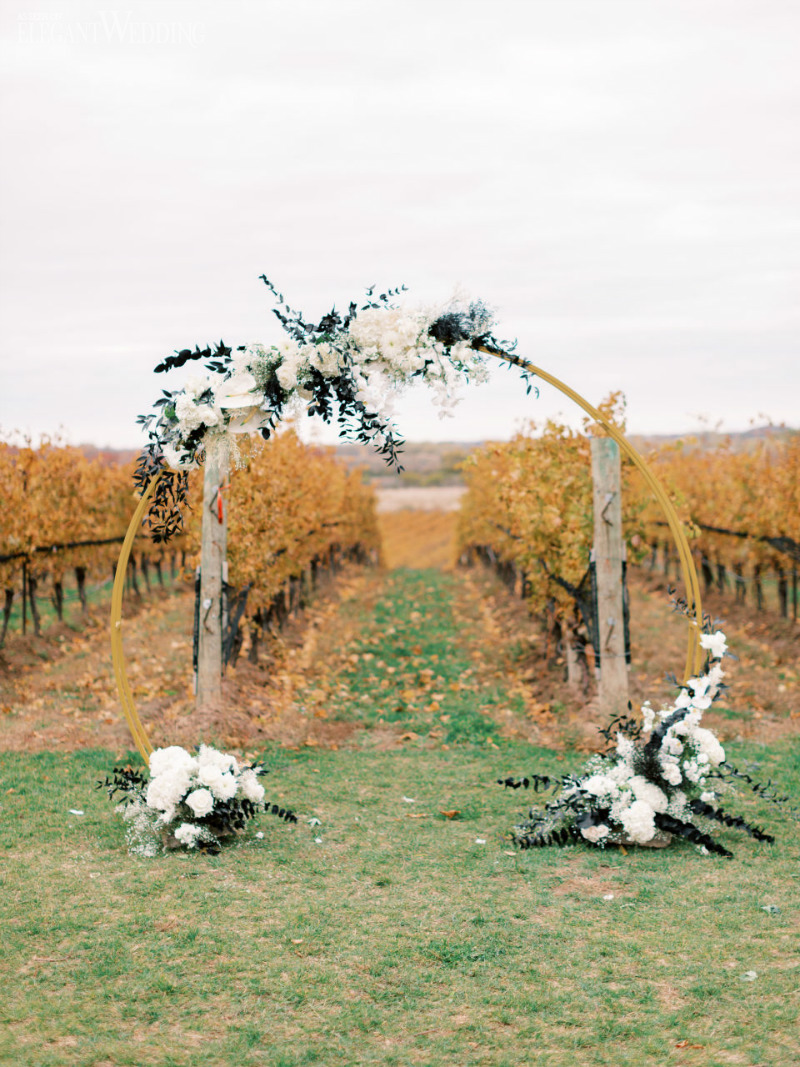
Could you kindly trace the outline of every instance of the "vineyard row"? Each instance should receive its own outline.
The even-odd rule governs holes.
[[[359,472],[349,472],[328,453],[302,444],[290,431],[242,455],[224,490],[230,520],[229,596],[240,621],[248,617],[256,646],[260,631],[279,622],[315,584],[318,570],[347,558],[378,560],[379,536],[372,492],[362,484]],[[73,574],[82,611],[88,611],[87,585],[104,583],[115,568],[119,549],[135,504],[131,465],[116,465],[101,458],[88,458],[78,449],[45,442],[38,448],[0,442],[0,478],[7,498],[0,529],[0,579],[5,597],[1,644],[8,629],[17,592],[22,589],[22,621],[30,608],[35,632],[41,628],[38,600],[48,592],[60,619],[63,615],[66,576]],[[151,571],[162,585],[165,566],[184,575],[199,559],[202,478],[194,473],[190,486],[190,508],[184,533],[166,544],[155,544],[142,529],[128,568],[128,589],[140,596],[139,574],[149,589]]]

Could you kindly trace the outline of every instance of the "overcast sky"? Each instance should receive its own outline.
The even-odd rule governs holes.
[[[799,426],[800,166],[800,4],[795,0],[479,0],[259,0],[255,2],[2,2],[2,194],[0,431],[64,432],[72,443],[136,446],[136,415],[149,411],[163,384],[180,385],[181,371],[165,380],[151,369],[172,350],[222,338],[229,344],[278,340],[281,332],[258,274],[265,273],[311,318],[358,297],[367,286],[405,283],[421,303],[445,299],[457,283],[497,308],[500,335],[519,338],[519,351],[596,402],[612,389],[624,389],[633,432],[683,432],[698,427],[698,415],[736,431],[765,416]],[[413,392],[398,406],[398,427],[410,439],[471,440],[509,436],[523,420],[570,412],[569,403],[544,386],[540,399],[527,398],[516,376],[499,369],[489,385],[470,388],[454,419],[440,421],[423,393]]]

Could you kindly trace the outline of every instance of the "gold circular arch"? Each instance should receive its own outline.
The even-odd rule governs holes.
[[[548,383],[568,397],[600,424],[641,473],[662,509],[678,551],[687,601],[691,608],[687,653],[684,670],[684,682],[700,669],[703,657],[700,641],[702,622],[701,594],[696,569],[684,528],[666,492],[641,455],[609,420],[579,394],[557,378],[533,364],[505,351],[479,346],[478,350],[521,368]],[[148,502],[160,477],[156,476],[149,484],[136,509],[129,525],[118,560],[112,594],[110,623],[112,658],[115,679],[122,709],[134,742],[146,764],[153,749],[137,711],[126,672],[122,643],[122,606],[125,578],[134,539],[140,528]]]

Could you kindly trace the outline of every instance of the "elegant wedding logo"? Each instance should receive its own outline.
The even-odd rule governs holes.
[[[164,45],[196,47],[204,42],[206,35],[205,23],[183,21],[134,19],[134,12],[99,11],[97,18],[89,20],[65,20],[60,13],[39,11],[18,14],[18,40],[30,44],[119,44],[139,46]]]

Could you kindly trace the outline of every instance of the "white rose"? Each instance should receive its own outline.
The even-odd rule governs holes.
[[[599,825],[581,829],[581,833],[584,838],[593,843],[596,843],[605,837],[609,834],[609,827],[603,823]]]
[[[164,460],[168,466],[174,470],[194,470],[198,465],[197,461],[191,458],[185,450],[176,448],[168,444],[163,444],[162,453]]]
[[[202,788],[193,791],[185,798],[185,802],[192,810],[197,817],[202,817],[210,813],[213,809],[213,795],[208,789]]]

